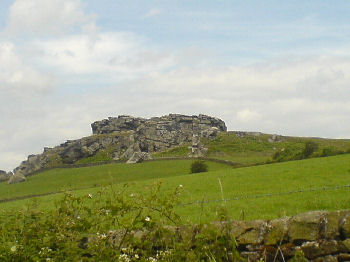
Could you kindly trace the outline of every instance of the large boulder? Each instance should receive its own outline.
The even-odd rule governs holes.
[[[7,181],[10,177],[10,173],[8,173],[2,170],[0,170],[0,182],[2,182]]]
[[[8,184],[13,184],[17,183],[24,182],[26,181],[26,177],[22,174],[18,173],[20,174],[16,174],[12,176],[11,176],[8,182]]]
[[[135,152],[127,162],[128,164],[139,163],[143,162],[144,160],[148,160],[153,158],[146,152]]]

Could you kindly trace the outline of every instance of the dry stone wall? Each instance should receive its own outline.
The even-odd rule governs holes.
[[[233,234],[236,238],[241,255],[251,261],[256,261],[260,258],[266,258],[267,261],[286,261],[294,255],[296,251],[301,250],[309,261],[350,261],[350,211],[337,211],[333,212],[319,211],[314,211],[297,215],[293,217],[289,217],[267,221],[262,220],[242,222],[232,222]]]
[[[232,230],[231,232],[236,239],[241,256],[249,261],[258,261],[263,258],[266,261],[287,261],[293,257],[297,251],[302,251],[307,260],[316,262],[329,261],[350,261],[350,211],[336,211],[332,212],[320,211],[313,211],[291,217],[287,217],[268,221],[261,220],[249,221],[232,221],[230,226]],[[223,224],[217,223],[218,228]]]
[[[228,231],[236,239],[238,252],[244,260],[239,260],[248,262],[263,261],[268,262],[281,261],[300,261],[325,262],[350,261],[350,211],[336,211],[332,212],[322,211],[312,211],[291,217],[287,217],[271,220],[240,221],[218,222],[211,223],[211,225],[197,226],[167,227],[168,230],[174,234],[173,237],[194,242],[197,236],[208,226],[213,227],[219,232]],[[305,255],[303,259],[293,260],[297,253]],[[135,237],[146,235],[141,232],[135,232]],[[117,232],[113,237],[117,241],[119,236]],[[231,254],[227,254],[229,258]]]

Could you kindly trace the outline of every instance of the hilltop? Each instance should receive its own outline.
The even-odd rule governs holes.
[[[113,117],[92,123],[92,135],[87,137],[75,140],[70,140],[53,148],[44,148],[43,153],[36,155],[29,155],[27,160],[22,162],[14,171],[15,177],[20,177],[27,176],[42,169],[56,167],[69,164],[79,164],[87,161],[110,160],[125,161],[129,163],[133,163],[140,162],[147,159],[152,159],[152,153],[156,152],[165,151],[176,146],[187,144],[191,146],[191,153],[188,155],[193,157],[204,156],[205,150],[198,145],[201,138],[206,138],[211,139],[216,137],[219,132],[223,132],[227,130],[225,123],[220,119],[204,115],[190,116],[175,114],[169,114],[169,115],[147,119],[129,116],[121,115],[117,117]]]
[[[186,158],[201,157],[229,161],[236,166],[244,166],[291,160],[302,159],[308,157],[326,156],[349,152],[350,148],[350,140],[342,139],[330,139],[291,137],[257,132],[228,131],[225,122],[218,118],[201,114],[191,116],[176,114],[170,114],[165,116],[155,117],[148,119],[123,115],[97,121],[91,124],[92,135],[75,140],[69,140],[53,148],[44,148],[43,154],[31,155],[16,168],[12,173],[0,172],[0,182],[10,179],[10,183],[15,183],[25,181],[25,177],[46,169],[70,165],[80,165],[113,161],[132,163],[136,163],[148,160],[163,158]],[[312,144],[312,152],[307,156],[302,156],[306,143]]]

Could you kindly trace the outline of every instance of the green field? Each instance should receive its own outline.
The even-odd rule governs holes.
[[[350,152],[350,139],[327,139],[319,138],[297,137],[290,137],[278,136],[277,141],[271,142],[272,134],[252,133],[239,136],[236,132],[225,132],[219,134],[214,140],[202,138],[202,142],[208,150],[206,157],[211,158],[231,161],[235,163],[247,166],[258,164],[263,164],[272,160],[275,153],[283,151],[288,153],[291,156],[286,156],[284,160],[291,160],[294,156],[302,151],[306,143],[311,141],[317,145],[317,149],[310,157],[330,156]],[[190,151],[188,147],[190,145],[183,145],[166,150],[168,151],[154,153],[154,157],[158,158],[167,157],[187,157]]]
[[[141,193],[147,192],[147,187],[157,181],[162,181],[162,193],[166,195],[176,187],[182,184],[183,188],[180,205],[176,207],[176,211],[181,215],[184,222],[194,222],[216,220],[217,207],[224,205],[227,209],[230,216],[235,219],[267,219],[289,215],[311,210],[325,210],[348,209],[350,205],[350,187],[332,188],[338,186],[350,185],[350,154],[344,154],[338,156],[326,157],[240,168],[235,169],[226,165],[209,162],[209,172],[194,174],[189,174],[191,160],[179,160],[147,162],[133,165],[121,164],[113,164],[91,167],[68,169],[54,169],[28,178],[28,182],[12,185],[0,184],[0,199],[68,190],[74,191],[78,196],[90,194],[95,195],[104,185],[106,191],[121,190],[127,182],[126,194]],[[62,193],[35,198],[39,206],[43,210],[53,208],[55,200],[62,198]],[[19,209],[34,200],[32,199],[14,201],[0,204],[0,210],[8,210]],[[304,192],[293,192],[300,190]]]

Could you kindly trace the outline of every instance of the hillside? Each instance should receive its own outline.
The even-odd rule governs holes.
[[[15,177],[10,173],[0,171],[0,182],[9,180],[10,184],[25,181],[26,177],[47,169],[58,167],[74,165],[87,165],[114,161],[132,163],[140,162],[147,160],[166,158],[185,158],[202,157],[212,159],[231,161],[233,166],[245,166],[324,156],[330,156],[350,152],[350,139],[329,139],[294,137],[266,134],[255,132],[227,131],[225,123],[221,119],[203,115],[191,116],[171,114],[166,116],[145,119],[128,116],[111,117],[91,124],[93,135],[79,139],[65,142],[53,148],[45,148],[42,154],[28,156],[27,160],[22,162],[14,171]],[[305,152],[307,144],[311,150],[306,156]]]
[[[177,207],[177,212],[185,219],[197,223],[199,218],[208,221],[215,219],[215,210],[223,204],[228,208],[230,216],[236,219],[243,219],[272,218],[296,214],[304,211],[317,210],[330,210],[345,209],[350,206],[348,196],[349,190],[350,154],[345,154],[339,156],[327,157],[248,167],[236,168],[216,163],[209,163],[209,172],[196,174],[188,174],[191,161],[177,160],[146,162],[131,166],[126,164],[111,164],[86,168],[66,169],[53,169],[28,178],[27,182],[9,186],[4,183],[0,184],[1,199],[12,198],[37,194],[69,190],[80,196],[91,194],[96,196],[103,186],[108,185],[102,190],[106,192],[119,191],[127,191],[126,195],[134,193],[142,194],[147,192],[147,188],[155,182],[162,182],[162,191],[166,194],[181,184],[184,189],[180,199],[182,204]],[[54,208],[54,202],[63,197],[62,193],[36,198],[37,203],[43,210]],[[32,199],[0,203],[1,210],[19,209],[32,202]],[[220,183],[222,184],[223,192],[221,192]]]
[[[227,131],[219,133],[215,138],[211,139],[202,138],[201,142],[204,147],[208,149],[205,156],[209,158],[228,160],[241,165],[251,165],[292,160],[297,160],[300,154],[305,147],[305,143],[311,142],[316,144],[316,149],[307,157],[323,157],[346,153],[350,153],[350,139],[329,139],[321,138],[295,137],[267,134],[256,132]],[[184,157],[188,154],[190,149],[186,146],[180,146],[161,152],[157,152],[152,155],[155,157]]]

